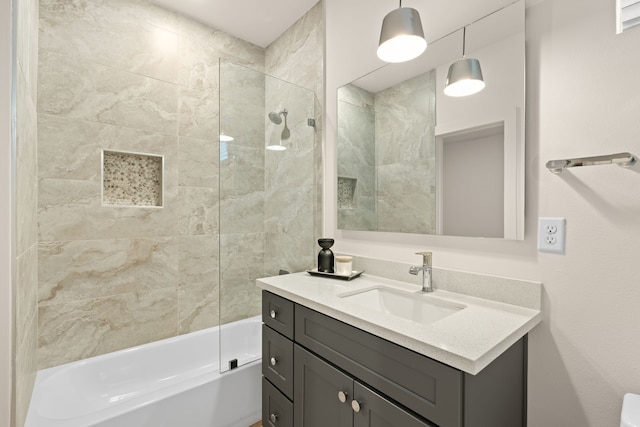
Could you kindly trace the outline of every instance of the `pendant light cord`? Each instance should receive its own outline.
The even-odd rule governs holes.
[[[463,27],[463,49],[462,56],[463,60],[465,58],[466,46],[466,27],[467,26]]]

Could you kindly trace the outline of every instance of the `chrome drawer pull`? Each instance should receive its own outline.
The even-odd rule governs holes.
[[[271,310],[270,311],[270,316],[273,320],[274,319],[277,317],[277,312],[273,309]]]
[[[277,360],[275,357],[271,357],[270,360],[271,367],[272,366],[276,366],[278,361]]]
[[[361,406],[359,402],[355,400],[354,399],[351,403],[351,404],[353,411],[357,413],[360,412],[361,408]]]
[[[273,413],[271,413],[269,418],[272,423],[276,423],[278,418],[277,414]]]
[[[338,399],[341,403],[345,403],[347,399],[348,394],[342,391],[339,391],[338,394]]]

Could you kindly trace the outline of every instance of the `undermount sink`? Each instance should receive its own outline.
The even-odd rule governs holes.
[[[418,292],[408,292],[379,286],[359,290],[338,295],[339,297],[365,307],[384,313],[422,324],[426,324],[435,322],[453,314],[465,308],[464,305],[449,302],[434,298],[429,294]]]

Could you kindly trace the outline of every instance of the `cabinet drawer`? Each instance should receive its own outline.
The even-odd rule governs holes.
[[[262,423],[263,427],[293,427],[293,404],[282,394],[267,380],[263,376],[262,383]]]
[[[262,293],[262,318],[263,322],[279,333],[291,339],[294,339],[294,304],[293,302],[264,290]]]
[[[262,371],[263,375],[291,400],[293,399],[293,342],[274,331],[267,326],[263,324],[262,337]]]
[[[295,312],[296,321],[295,341],[340,367],[365,383],[418,414],[439,425],[455,427],[462,425],[462,398],[463,376],[462,372],[429,358],[302,306],[296,305]]]

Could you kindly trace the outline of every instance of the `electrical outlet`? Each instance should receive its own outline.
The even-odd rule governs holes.
[[[565,236],[566,220],[563,218],[543,218],[539,218],[538,231],[538,251],[541,252],[564,254],[565,252]]]

